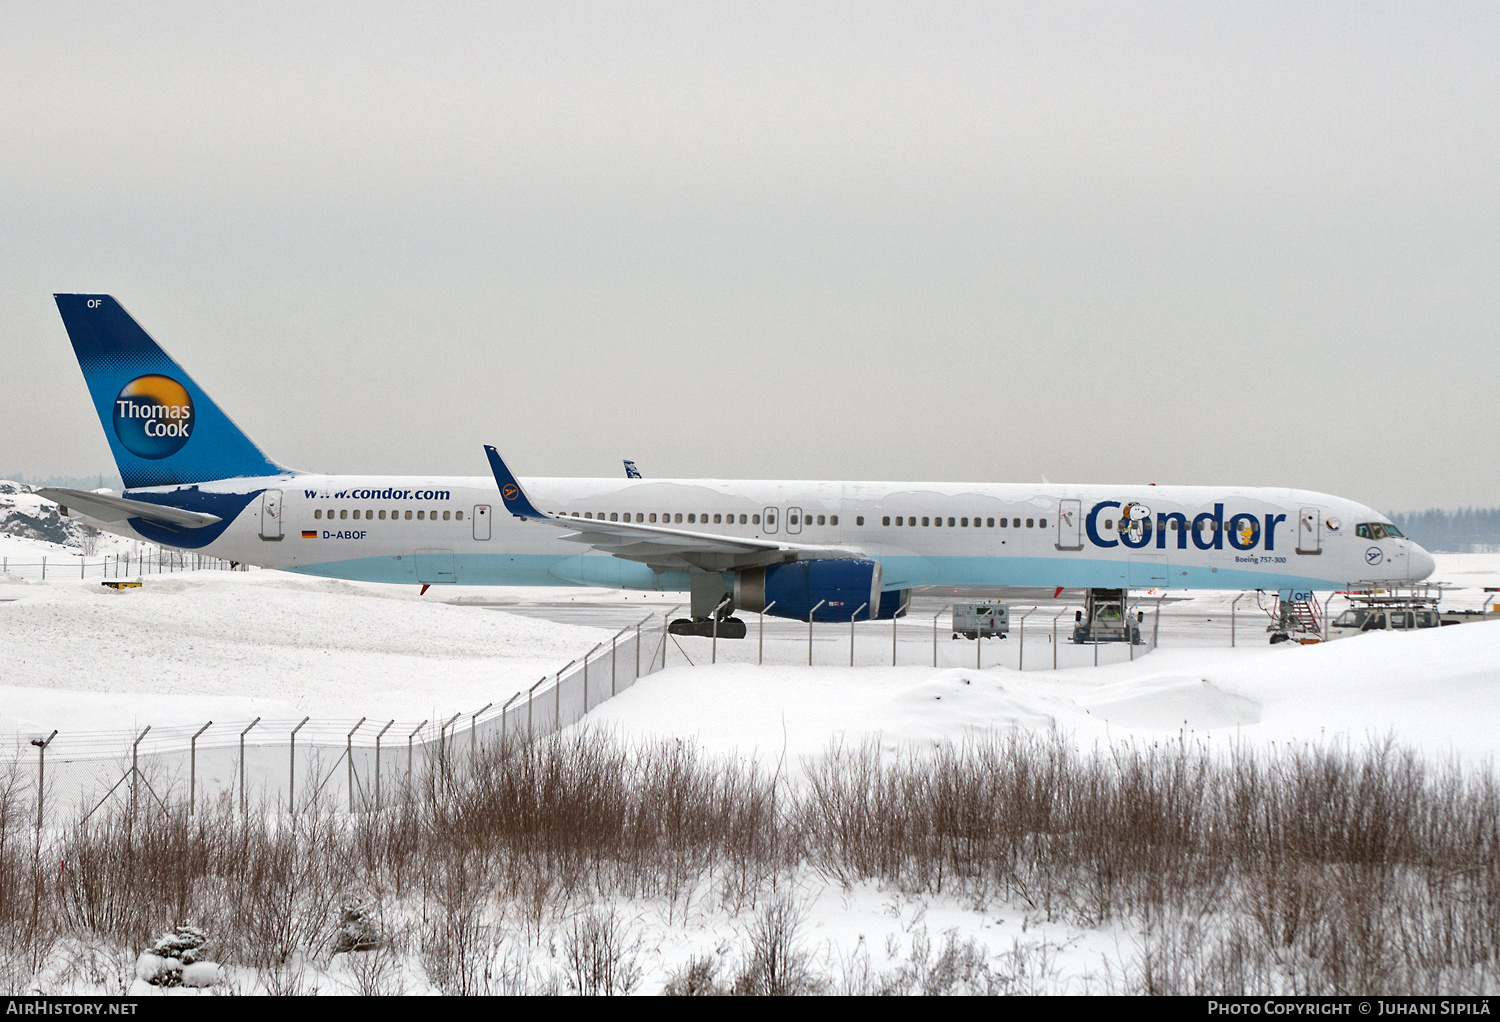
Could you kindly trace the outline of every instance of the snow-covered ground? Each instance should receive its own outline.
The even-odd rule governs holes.
[[[1083,746],[1130,737],[1149,742],[1186,731],[1213,742],[1367,741],[1393,735],[1435,759],[1487,764],[1500,743],[1500,622],[1406,634],[1374,634],[1317,646],[1267,646],[1262,631],[1243,625],[1240,647],[1230,650],[1222,620],[1226,594],[1204,594],[1181,610],[1219,616],[1218,631],[1201,630],[1131,661],[1050,670],[1050,657],[1028,655],[1025,673],[1010,668],[789,666],[805,647],[791,629],[767,641],[785,648],[777,666],[730,663],[689,668],[674,649],[673,665],[598,708],[588,720],[631,739],[663,735],[796,768],[799,758],[876,735],[886,747],[931,744],[998,727],[1059,728]],[[666,610],[673,597],[569,590],[431,592],[322,580],[266,571],[150,575],[141,589],[115,592],[90,579],[0,580],[0,732],[123,730],[138,725],[301,715],[437,717],[506,697],[611,635],[616,619]],[[1128,969],[1140,947],[1141,933],[1129,923],[1092,927],[1046,920],[1013,905],[905,895],[869,883],[849,887],[802,875],[798,899],[805,915],[800,938],[823,976],[847,977],[863,958],[876,973],[900,967],[925,937],[940,945],[946,930],[983,943],[994,967],[1028,970],[1012,989],[1103,990]],[[653,993],[694,954],[745,946],[754,914],[645,901],[619,904],[642,976],[639,990]],[[1459,586],[1450,603],[1479,607],[1486,587],[1500,584],[1500,555],[1440,556],[1437,578]],[[561,918],[526,951],[537,974],[558,973],[557,949],[569,923]],[[524,612],[527,604],[571,599],[592,607],[560,622]],[[332,993],[354,982],[333,961],[310,970],[308,981]],[[393,966],[408,993],[432,988],[414,957]],[[926,656],[925,633],[915,626],[902,663]],[[943,657],[972,655],[974,645],[943,638]],[[818,656],[837,659],[836,635],[824,638]],[[708,640],[682,640],[699,663]],[[251,990],[256,981],[242,970],[236,985]]]
[[[272,571],[201,572],[148,576],[141,589],[116,591],[91,580],[59,579],[41,583],[0,575],[0,734],[51,729],[90,731],[266,716],[439,718],[505,699],[612,634],[618,619],[662,612],[672,597],[567,589],[430,591],[317,579]],[[681,640],[697,667],[670,648],[670,668],[595,711],[589,719],[631,734],[691,738],[716,751],[817,753],[831,741],[878,733],[889,745],[957,739],[977,727],[1058,727],[1085,743],[1134,735],[1152,739],[1182,731],[1255,741],[1396,736],[1434,756],[1491,757],[1500,734],[1500,623],[1474,624],[1408,634],[1372,634],[1316,646],[1269,646],[1242,613],[1240,647],[1227,648],[1227,630],[1176,643],[1164,627],[1162,647],[1132,661],[1052,670],[1046,634],[1037,636],[1024,673],[1006,667],[960,668],[975,646],[942,638],[943,670],[915,667],[756,666],[742,662],[705,666],[708,640]],[[1456,585],[1447,602],[1477,607],[1500,578],[1500,554],[1440,555],[1437,578]],[[767,639],[768,661],[794,664],[804,656],[800,627]],[[569,624],[521,613],[528,602],[575,599],[580,609]],[[1177,607],[1179,613],[1224,617],[1225,594],[1210,593]],[[819,638],[818,660],[847,658],[847,642],[833,628]],[[915,624],[902,649],[902,663],[926,660],[925,630]],[[985,647],[984,657],[1014,664],[1014,639]],[[739,661],[755,656],[752,639],[719,647]],[[869,648],[889,647],[888,631],[861,633]]]

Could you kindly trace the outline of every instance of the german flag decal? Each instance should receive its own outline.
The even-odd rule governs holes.
[[[302,539],[317,539],[317,531],[302,530]]]

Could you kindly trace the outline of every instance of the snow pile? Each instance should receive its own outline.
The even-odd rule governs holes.
[[[203,931],[195,927],[184,925],[158,939],[149,951],[143,952],[137,960],[135,972],[136,980],[149,986],[211,988],[223,981],[223,971],[219,964],[204,959],[209,939]]]
[[[1500,621],[1410,633],[1374,633],[1315,646],[1160,649],[1129,662],[1094,668],[1018,672],[1005,668],[935,671],[921,668],[808,668],[730,666],[674,668],[650,677],[593,712],[589,719],[631,735],[692,739],[713,752],[735,752],[763,760],[818,754],[832,742],[856,743],[876,734],[887,749],[961,739],[978,730],[1057,727],[1084,745],[1131,738],[1153,741],[1180,733],[1264,742],[1345,740],[1357,744],[1391,735],[1435,758],[1455,754],[1470,762],[1490,761],[1500,747]]]

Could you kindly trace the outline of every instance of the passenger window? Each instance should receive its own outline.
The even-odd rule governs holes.
[[[689,513],[687,516],[688,523],[696,523],[696,515],[693,513]]]
[[[882,526],[891,526],[891,520],[890,516],[883,516],[882,521]]]
[[[1113,520],[1105,520],[1104,526],[1106,530],[1111,529],[1115,526]]]
[[[986,518],[987,527],[994,527],[996,523],[994,518]]]
[[[384,509],[379,512],[379,520],[385,520],[387,513]]]
[[[348,509],[343,509],[340,513],[340,519],[348,519]]]
[[[656,523],[657,519],[656,513],[650,513],[648,519],[649,523]]]
[[[791,514],[789,520],[789,525],[795,525],[799,524],[799,517],[795,514]]]
[[[405,520],[411,520],[413,516],[412,510],[405,510]]]
[[[766,524],[773,527],[776,523],[776,515],[773,513],[768,513],[766,517]]]
[[[1043,518],[1039,520],[1039,528],[1043,529],[1047,528],[1047,519]]]
[[[922,523],[923,527],[930,527],[930,521],[928,517],[924,516],[922,519]]]
[[[904,524],[904,520],[902,516],[897,516],[895,520],[895,525],[899,527]]]
[[[952,516],[947,519],[947,523],[949,527],[955,527],[955,520]]]
[[[317,509],[314,513],[314,519],[321,519],[322,515],[321,509]]]
[[[585,512],[582,516],[586,519],[592,520],[593,516],[593,512]]]
[[[757,525],[761,524],[761,518],[760,514],[752,514],[751,517],[751,523]]]
[[[424,513],[422,510],[418,510],[416,514],[418,520],[424,520]]]
[[[446,521],[450,520],[450,512],[445,510],[443,513],[443,520]]]
[[[609,520],[612,521],[618,521],[618,513],[610,513]]]
[[[863,526],[865,523],[864,516],[856,516],[856,526]]]
[[[969,519],[966,517],[962,517],[964,518],[960,518],[960,523],[961,527],[968,527],[969,523]]]
[[[681,523],[683,521],[683,517],[681,513],[676,513],[673,520],[677,523]]]
[[[933,520],[933,525],[937,527],[941,527],[943,523],[943,519],[940,517],[938,517]]]
[[[739,523],[743,525],[743,524],[747,524],[748,518],[744,513],[739,516]]]
[[[1008,528],[1008,519],[1004,517],[1000,518],[998,523],[1000,528]]]
[[[355,509],[352,516],[355,520],[359,520],[361,516],[360,510]]]
[[[1035,527],[1033,525],[1033,520],[1028,518],[1026,521],[1026,527],[1029,528]]]
[[[817,525],[825,525],[825,515],[817,515]]]
[[[437,520],[438,516],[438,509],[432,509],[429,513],[429,519],[435,521]]]
[[[722,524],[721,519],[721,514],[714,514],[714,524]]]

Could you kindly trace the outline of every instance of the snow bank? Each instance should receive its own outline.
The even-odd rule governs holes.
[[[920,668],[807,668],[726,666],[672,669],[652,676],[594,712],[590,719],[630,734],[694,739],[713,751],[754,755],[764,761],[820,753],[832,742],[859,742],[876,735],[886,747],[949,740],[996,728],[1057,726],[1084,744],[1133,737],[1148,741],[1183,734],[1264,742],[1348,740],[1357,743],[1390,735],[1435,757],[1456,755],[1467,761],[1488,761],[1500,747],[1500,621],[1405,634],[1371,634],[1310,647],[1291,644],[1234,649],[1164,648],[1130,662],[1101,667],[1019,673],[1005,668],[936,671]]]

